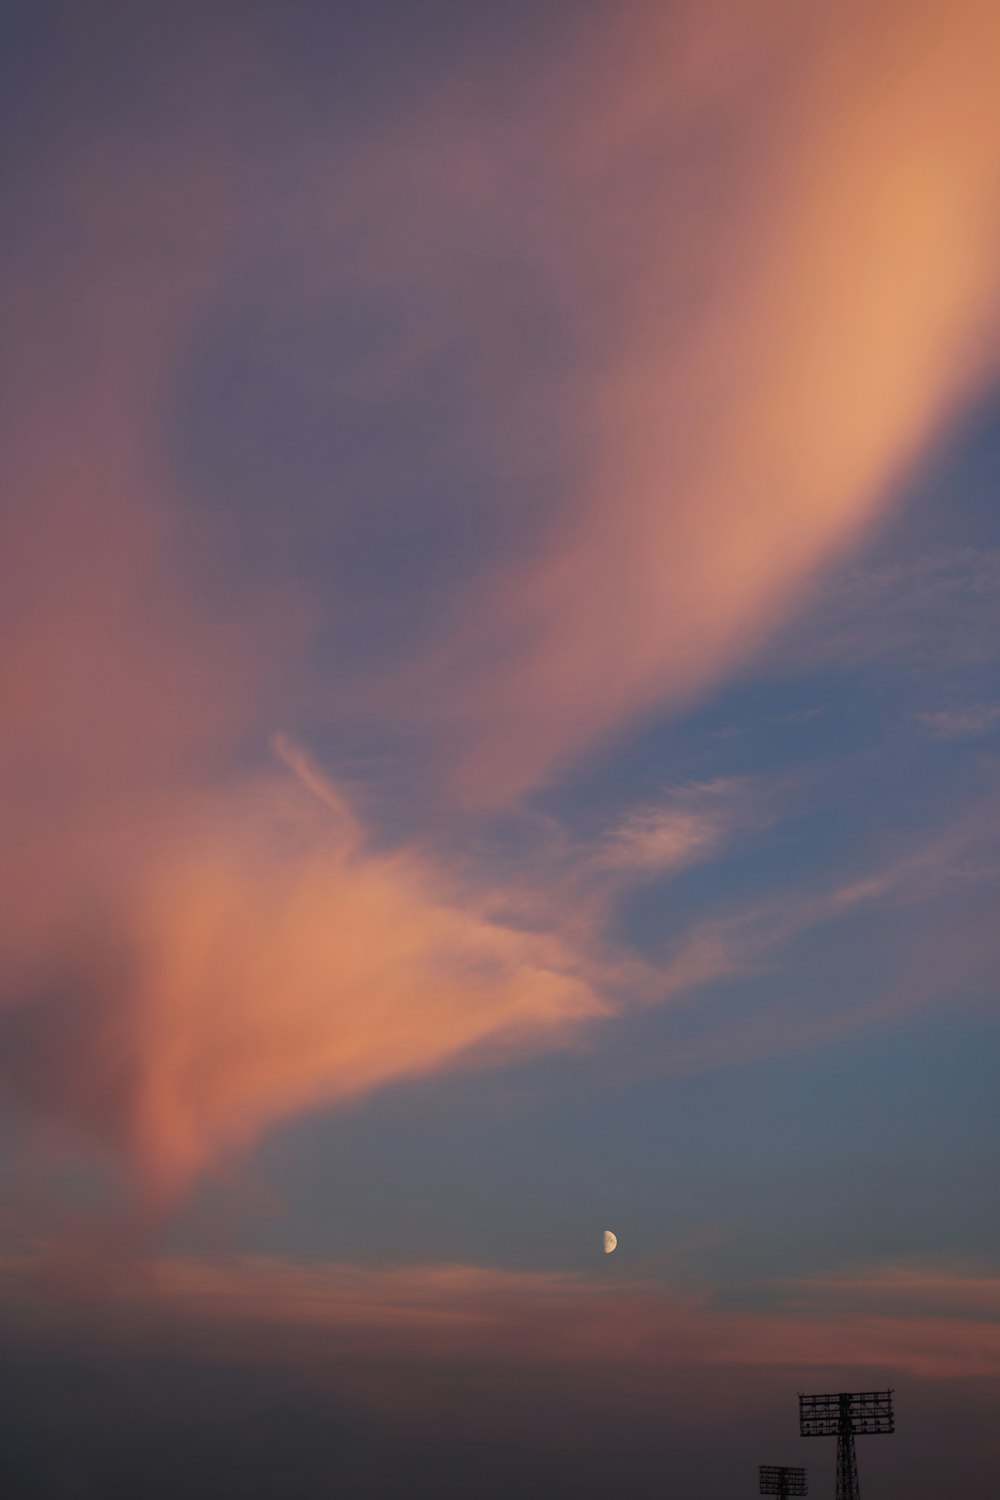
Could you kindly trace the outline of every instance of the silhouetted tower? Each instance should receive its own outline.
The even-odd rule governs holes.
[[[854,1436],[890,1434],[894,1431],[893,1391],[887,1390],[878,1392],[840,1393],[800,1397],[800,1436],[836,1436],[838,1441],[836,1500],[861,1500]]]
[[[796,1467],[761,1465],[759,1469],[760,1481],[760,1495],[780,1496],[780,1500],[787,1500],[794,1496],[804,1496],[808,1493],[805,1468]]]

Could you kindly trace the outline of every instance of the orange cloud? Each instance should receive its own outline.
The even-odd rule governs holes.
[[[625,7],[546,84],[523,126],[552,197],[517,224],[518,202],[479,186],[482,214],[504,216],[502,231],[567,303],[581,357],[555,405],[577,459],[569,496],[529,554],[500,569],[420,682],[419,712],[446,725],[461,787],[474,798],[501,802],[644,713],[685,704],[749,655],[796,603],[809,578],[873,522],[911,461],[996,353],[1000,232],[994,209],[1000,130],[993,102],[1000,16],[988,0],[914,7],[887,0],[863,7],[796,10],[762,2],[749,6]],[[505,117],[508,168],[528,154],[518,128]],[[461,139],[478,139],[474,116]]]
[[[989,215],[1000,147],[991,94],[1000,15],[971,1],[920,13],[884,3],[790,26],[777,6],[633,7],[555,62],[513,126],[508,109],[451,94],[340,169],[347,211],[366,210],[372,277],[433,278],[495,241],[526,267],[563,313],[581,360],[546,392],[574,454],[535,551],[482,585],[447,645],[426,667],[378,677],[365,691],[395,720],[414,716],[436,728],[467,792],[502,801],[643,711],[684,701],[736,662],[793,603],[802,581],[876,513],[891,481],[975,370],[974,332],[992,305],[996,243]],[[196,130],[137,148],[106,122],[84,154],[34,163],[49,183],[62,260],[50,256],[30,217],[16,261],[3,483],[12,498],[0,518],[0,691],[6,715],[0,781],[10,813],[0,854],[0,986],[6,1080],[40,1112],[127,1154],[150,1193],[165,1194],[287,1112],[340,1099],[492,1049],[547,1045],[608,1010],[582,943],[546,908],[547,931],[521,920],[535,892],[463,889],[421,849],[378,852],[358,814],[289,741],[277,743],[290,777],[244,770],[278,718],[269,667],[298,636],[307,607],[253,607],[234,620],[212,605],[189,565],[207,566],[196,524],[182,518],[163,455],[164,396],[176,358],[214,287],[232,222],[233,149]],[[612,865],[677,865],[718,848],[731,823],[678,808],[639,815],[621,829]],[[735,971],[741,932],[715,931],[664,980],[636,969],[644,995]],[[426,201],[414,235],[392,234],[396,182]],[[471,302],[465,285],[443,315],[452,336]]]
[[[210,132],[198,153],[183,130],[149,153],[95,127],[94,161],[51,157],[42,163],[66,255],[43,256],[30,220],[14,260],[20,299],[5,357],[17,363],[18,382],[5,416],[4,481],[9,500],[0,517],[0,684],[5,717],[0,775],[8,815],[0,858],[0,1017],[3,1082],[44,1121],[130,1161],[143,1192],[157,1200],[180,1190],[200,1168],[291,1110],[341,1099],[487,1049],[549,1044],[604,1008],[559,939],[502,924],[419,852],[375,853],[360,820],[288,740],[275,743],[289,774],[245,770],[248,746],[259,751],[273,710],[268,671],[297,631],[298,609],[257,608],[229,618],[194,583],[188,547],[195,527],[183,518],[161,454],[164,385],[218,267],[232,222],[215,178],[220,144]]]
[[[567,949],[554,936],[505,927],[478,910],[473,896],[455,891],[429,861],[410,851],[382,854],[366,850],[354,816],[276,777],[258,779],[210,798],[175,801],[145,826],[141,864],[126,871],[92,868],[91,880],[108,882],[113,914],[94,910],[90,932],[62,930],[68,913],[50,909],[35,962],[51,988],[9,1016],[9,1074],[18,1089],[47,1114],[101,1134],[132,1157],[148,1192],[171,1193],[217,1155],[252,1140],[264,1126],[294,1110],[349,1098],[386,1082],[435,1069],[477,1049],[548,1045],[604,1009]],[[88,843],[91,862],[102,851]]]

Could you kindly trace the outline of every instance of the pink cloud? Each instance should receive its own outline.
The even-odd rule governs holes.
[[[35,1108],[85,1130],[97,1129],[109,1145],[127,1152],[153,1195],[175,1190],[218,1154],[249,1142],[269,1123],[292,1111],[343,1100],[390,1081],[443,1067],[482,1049],[515,1050],[566,1041],[575,1026],[606,1011],[574,956],[555,935],[507,928],[478,911],[474,895],[453,889],[444,872],[416,852],[375,853],[364,848],[361,826],[346,809],[318,804],[307,790],[263,777],[204,800],[174,798],[156,820],[146,814],[139,860],[116,858],[129,836],[120,828],[85,844],[90,888],[103,888],[114,912],[93,908],[87,935],[71,925],[87,899],[78,887],[63,892],[69,908],[50,900],[24,961],[26,978],[57,989],[14,1014],[9,1078]]]
[[[716,857],[734,836],[765,827],[774,819],[765,790],[746,780],[722,779],[670,789],[661,799],[630,811],[619,826],[607,835],[595,858],[598,866],[639,875],[669,872]]]
[[[415,712],[446,729],[461,786],[474,798],[503,801],[642,715],[688,703],[749,655],[799,603],[808,580],[862,535],[886,506],[895,483],[981,373],[996,331],[997,293],[993,186],[1000,159],[1000,131],[993,122],[991,59],[1000,40],[995,8],[978,0],[925,14],[918,26],[905,6],[887,0],[850,13],[810,13],[793,24],[776,7],[634,7],[557,72],[503,140],[476,111],[454,129],[448,181],[474,183],[481,215],[562,293],[584,354],[578,378],[568,377],[553,401],[578,462],[568,496],[532,549],[478,592],[459,628],[416,684]],[[553,193],[549,207],[521,219],[515,182],[522,152]],[[709,118],[725,147],[697,152],[694,142]],[[485,161],[484,177],[459,166]],[[408,684],[393,684],[397,708]]]
[[[315,150],[344,220],[373,231],[362,269],[374,281],[434,286],[456,273],[443,339],[503,324],[490,305],[464,324],[482,284],[459,273],[487,244],[509,251],[559,307],[581,351],[579,368],[545,377],[544,403],[573,454],[532,546],[475,581],[445,647],[344,695],[432,729],[459,791],[501,802],[644,712],[686,701],[732,667],[794,603],[805,578],[869,524],[891,481],[979,368],[972,333],[991,311],[996,247],[985,223],[1000,153],[991,102],[996,10],[968,2],[935,12],[921,30],[889,4],[786,33],[774,7],[663,13],[651,5],[574,40],[514,121],[489,88],[478,101],[456,88],[362,149]],[[525,922],[541,879],[465,885],[422,845],[379,851],[357,809],[288,738],[277,742],[284,770],[245,770],[280,722],[278,677],[297,681],[297,651],[320,602],[265,598],[227,614],[204,586],[205,538],[180,503],[164,453],[165,396],[232,249],[240,151],[203,122],[215,79],[204,79],[189,127],[145,150],[107,125],[78,149],[65,139],[34,165],[48,178],[58,257],[31,216],[12,260],[11,401],[4,420],[5,507],[0,522],[0,691],[9,720],[0,752],[0,784],[11,813],[0,858],[0,966],[9,1082],[38,1113],[125,1155],[151,1196],[177,1191],[211,1159],[250,1141],[278,1117],[471,1059],[564,1043],[609,1009],[605,978],[658,998],[750,966],[835,905],[699,929],[663,971],[599,961],[581,926],[606,903],[571,914],[563,885]],[[711,854],[756,814],[721,788],[636,812],[609,842],[615,868],[676,867]],[[510,433],[537,437],[534,385],[517,405]],[[701,156],[696,142],[717,111],[725,149]],[[400,234],[398,187],[414,233]],[[840,893],[841,908],[883,889]]]
[[[62,1309],[67,1322],[97,1314],[110,1328],[121,1318],[186,1347],[266,1348],[278,1329],[304,1354],[325,1343],[339,1352],[393,1359],[412,1354],[426,1361],[523,1361],[669,1369],[788,1365],[802,1371],[877,1368],[885,1379],[908,1375],[931,1379],[1000,1378],[1000,1324],[997,1280],[978,1273],[929,1273],[901,1267],[819,1281],[790,1282],[773,1289],[768,1309],[750,1312],[720,1306],[706,1293],[649,1281],[631,1282],[558,1272],[529,1272],[449,1263],[378,1269],[330,1263],[303,1264],[265,1257],[240,1256],[217,1260],[166,1258],[136,1263],[113,1283],[99,1283],[89,1294],[79,1277]],[[19,1299],[51,1294],[62,1273],[46,1254],[7,1255],[5,1267]],[[0,1312],[11,1316],[10,1290]]]

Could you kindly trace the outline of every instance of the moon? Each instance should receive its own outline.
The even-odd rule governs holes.
[[[610,1254],[616,1249],[618,1242],[617,1237],[611,1230],[605,1230],[603,1236],[603,1248],[605,1254]]]

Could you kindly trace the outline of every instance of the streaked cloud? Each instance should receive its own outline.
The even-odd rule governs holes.
[[[735,915],[696,917],[661,966],[601,948],[619,884],[713,859],[776,815],[761,784],[732,775],[644,795],[597,846],[573,835],[500,877],[464,871],[467,803],[509,809],[525,790],[646,715],[683,706],[718,682],[798,606],[809,578],[862,535],[902,472],[989,360],[997,258],[991,209],[1000,145],[992,104],[996,9],[971,1],[931,13],[919,29],[892,3],[787,24],[764,0],[747,8],[639,5],[575,25],[520,87],[516,112],[487,68],[480,91],[442,85],[395,120],[334,139],[328,118],[291,115],[278,145],[303,164],[279,210],[234,118],[224,125],[208,68],[181,131],[171,133],[183,45],[148,77],[156,151],[124,134],[117,95],[95,101],[81,160],[68,122],[33,150],[50,195],[40,219],[25,186],[12,282],[0,567],[0,675],[8,713],[0,769],[11,821],[0,857],[0,985],[7,1085],[39,1116],[129,1159],[148,1193],[165,1196],[280,1118],[471,1059],[567,1043],[588,1022],[769,963],[796,934],[905,884],[890,873]],[[257,231],[283,274],[262,277],[263,321],[278,332],[252,369],[283,361],[295,413],[308,398],[359,442],[342,465],[321,463],[297,510],[275,480],[260,558],[240,551],[252,505],[253,423],[238,430],[219,517],[209,512],[174,431],[205,347],[258,248]],[[421,729],[418,833],[390,838],[298,742],[300,721],[368,726],[372,715],[402,737]],[[427,551],[442,554],[473,494],[487,544],[454,549],[450,592],[427,586],[422,610],[397,609],[395,573],[352,580],[340,546],[353,507],[395,521],[441,490]],[[341,367],[342,322],[323,358],[299,342],[310,311],[363,295],[396,307],[399,335]],[[409,408],[445,353],[458,351],[460,375],[398,451],[361,417]],[[252,33],[233,71],[233,97],[289,101],[295,90]],[[455,486],[449,458],[469,437],[448,402],[458,387],[475,391],[473,458]],[[359,596],[388,628],[376,652],[352,609]],[[507,463],[522,505],[488,485]],[[207,53],[226,56],[223,21]]]
[[[990,456],[992,429],[971,456],[960,425],[1000,368],[1000,9],[990,0],[792,6],[781,0],[611,0],[487,6],[158,6],[154,23],[56,2],[13,39],[8,122],[0,429],[0,1114],[0,1322],[15,1444],[30,1489],[118,1492],[93,1455],[104,1441],[121,1492],[183,1493],[224,1472],[237,1492],[401,1494],[419,1467],[421,1493],[544,1492],[660,1493],[664,1450],[682,1490],[714,1459],[755,1459],[765,1409],[794,1425],[796,1384],[908,1382],[911,1463],[944,1439],[919,1413],[950,1400],[957,1433],[982,1382],[981,1474],[997,1470],[991,1403],[1000,1379],[1000,1285],[989,1249],[990,1054],[998,963],[1000,563],[988,491],[951,483]],[[148,1462],[193,1429],[191,1483]],[[923,461],[956,435],[954,471],[918,494]],[[732,1410],[740,1443],[718,1445],[718,1410]],[[275,1462],[265,1474],[245,1438],[259,1431]],[[602,1225],[622,1230],[615,1257],[600,1254]],[[906,1260],[907,1234],[941,1260]]]
[[[264,1257],[231,1256],[221,1260],[163,1258],[138,1265],[116,1285],[100,1284],[92,1295],[80,1281],[61,1309],[68,1328],[81,1317],[87,1325],[96,1311],[111,1329],[121,1317],[142,1328],[144,1339],[171,1348],[233,1345],[245,1359],[268,1348],[267,1330],[285,1330],[285,1353],[306,1355],[332,1339],[338,1352],[384,1360],[415,1354],[426,1361],[519,1360],[668,1369],[734,1365],[865,1368],[926,1378],[1000,1377],[1000,1282],[977,1271],[946,1273],[891,1266],[769,1287],[765,1309],[720,1304],[705,1290],[648,1280],[611,1280],[580,1274],[520,1271],[455,1263],[376,1268],[324,1262],[300,1263]],[[42,1253],[7,1255],[6,1270],[23,1299],[52,1293],[61,1272]],[[0,1316],[11,1316],[10,1293],[0,1305]]]
[[[987,666],[996,660],[1000,625],[1000,548],[963,546],[924,551],[911,558],[857,562],[837,569],[832,577],[819,580],[804,595],[802,616],[793,627],[778,633],[768,659],[770,665],[799,672],[830,666],[856,668],[870,664],[938,661],[949,667],[959,664]]]
[[[88,881],[106,887],[113,910],[93,913],[87,934],[72,927],[87,898],[81,889],[65,892],[70,907],[52,906],[26,960],[25,997],[7,1013],[5,1074],[9,1084],[40,1112],[99,1136],[135,1163],[144,1190],[157,1196],[185,1185],[207,1162],[254,1139],[265,1125],[295,1110],[333,1103],[495,1046],[502,1054],[566,1039],[574,1026],[606,1012],[575,958],[556,935],[505,927],[478,909],[475,894],[453,888],[445,873],[416,851],[377,852],[364,848],[362,826],[330,789],[316,802],[315,772],[308,791],[278,778],[253,780],[203,801],[174,803],[156,826],[145,827],[141,861],[131,868],[90,867]],[[105,852],[92,841],[90,859]]]
[[[750,780],[720,779],[713,782],[670,788],[659,801],[631,810],[619,826],[607,835],[596,852],[595,865],[624,873],[653,874],[677,870],[715,857],[735,835],[762,829],[772,821],[775,814],[769,805],[774,796]]]
[[[985,734],[1000,722],[1000,705],[980,703],[958,708],[924,712],[919,715],[919,721],[934,737],[947,740],[967,738]]]
[[[797,1305],[804,1306],[811,1302],[831,1313],[849,1306],[856,1310],[877,1311],[884,1316],[963,1317],[979,1318],[989,1322],[1000,1322],[1000,1277],[973,1266],[937,1266],[903,1263],[879,1264],[824,1278],[816,1277],[804,1280],[791,1291]]]
[[[997,323],[993,189],[1000,153],[1000,131],[990,125],[991,58],[1000,40],[994,8],[971,1],[925,15],[919,28],[896,3],[845,13],[817,10],[782,29],[776,8],[638,8],[578,60],[568,89],[547,80],[544,110],[524,118],[558,193],[538,243],[572,268],[582,342],[601,358],[564,392],[562,410],[575,435],[580,468],[568,501],[530,552],[483,590],[420,687],[426,716],[444,723],[469,794],[502,801],[643,714],[689,703],[750,654],[799,603],[809,578],[858,539],[891,498],[894,486],[979,373]],[[724,148],[700,154],[694,179],[682,151],[708,110]]]

